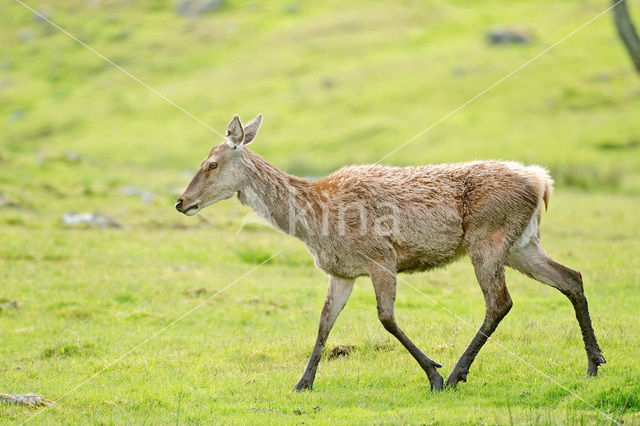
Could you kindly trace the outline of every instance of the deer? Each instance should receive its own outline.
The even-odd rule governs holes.
[[[539,166],[525,166],[517,162],[480,161],[408,167],[395,167],[379,165],[346,166],[323,178],[315,180],[290,175],[273,166],[246,147],[255,139],[262,122],[261,113],[244,126],[236,114],[228,125],[225,139],[208,153],[191,181],[175,203],[175,209],[186,215],[194,215],[207,206],[236,195],[241,204],[247,205],[276,229],[303,241],[314,260],[315,266],[328,275],[328,290],[321,314],[316,340],[305,369],[294,390],[311,390],[328,336],[350,295],[357,277],[370,276],[375,294],[378,318],[384,328],[402,344],[427,375],[432,391],[456,387],[459,382],[466,382],[469,369],[480,350],[513,306],[505,281],[505,266],[514,269],[533,279],[557,289],[571,301],[580,328],[587,356],[587,376],[596,376],[600,365],[606,363],[595,336],[584,291],[581,273],[550,258],[542,248],[539,226],[543,209],[547,209],[554,183],[547,170]],[[469,256],[485,302],[485,314],[483,322],[445,380],[438,370],[442,365],[430,358],[412,342],[397,323],[394,311],[397,274],[424,271],[445,266],[465,256]]]

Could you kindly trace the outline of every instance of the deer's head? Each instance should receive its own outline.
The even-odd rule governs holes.
[[[245,180],[244,171],[242,165],[243,147],[248,144],[255,138],[262,121],[262,115],[260,114],[243,127],[237,114],[233,117],[227,129],[225,141],[213,148],[202,162],[197,172],[183,193],[177,200],[175,206],[178,211],[187,215],[195,215],[203,208],[214,203],[229,198],[242,189]]]

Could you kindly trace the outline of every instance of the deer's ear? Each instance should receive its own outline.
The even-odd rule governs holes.
[[[258,114],[255,118],[245,125],[244,130],[244,140],[243,145],[249,144],[255,137],[261,125],[262,121],[262,114]]]
[[[227,129],[226,136],[229,142],[230,143],[236,146],[238,146],[243,142],[245,135],[243,128],[238,115],[236,114],[233,118],[229,124]]]

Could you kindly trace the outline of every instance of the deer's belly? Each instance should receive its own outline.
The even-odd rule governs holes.
[[[330,275],[349,278],[354,278],[368,274],[366,266],[362,261],[361,256],[356,256],[347,252],[331,250],[310,250],[311,254],[314,259],[314,263],[317,268]]]

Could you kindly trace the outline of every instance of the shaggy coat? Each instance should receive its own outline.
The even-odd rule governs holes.
[[[504,267],[509,266],[539,281],[557,288],[571,300],[582,332],[588,359],[588,375],[596,375],[599,365],[605,362],[593,332],[580,273],[549,258],[542,248],[539,230],[542,209],[547,207],[552,193],[553,181],[545,169],[513,162],[485,161],[400,168],[377,165],[345,167],[318,181],[288,175],[245,147],[256,135],[262,120],[261,115],[243,127],[237,116],[230,122],[226,141],[211,150],[191,182],[176,204],[178,211],[191,215],[208,205],[236,194],[241,203],[248,205],[277,229],[302,240],[309,249],[317,267],[329,275],[329,289],[320,320],[317,340],[303,376],[295,386],[296,390],[311,388],[328,334],[350,295],[355,278],[366,275],[371,277],[377,300],[378,316],[383,326],[401,342],[425,371],[434,390],[466,380],[469,368],[478,352],[512,305],[505,281]],[[465,255],[469,255],[485,299],[486,314],[482,325],[445,382],[437,369],[442,366],[426,356],[404,333],[396,323],[394,312],[397,273],[420,271],[443,266]]]

